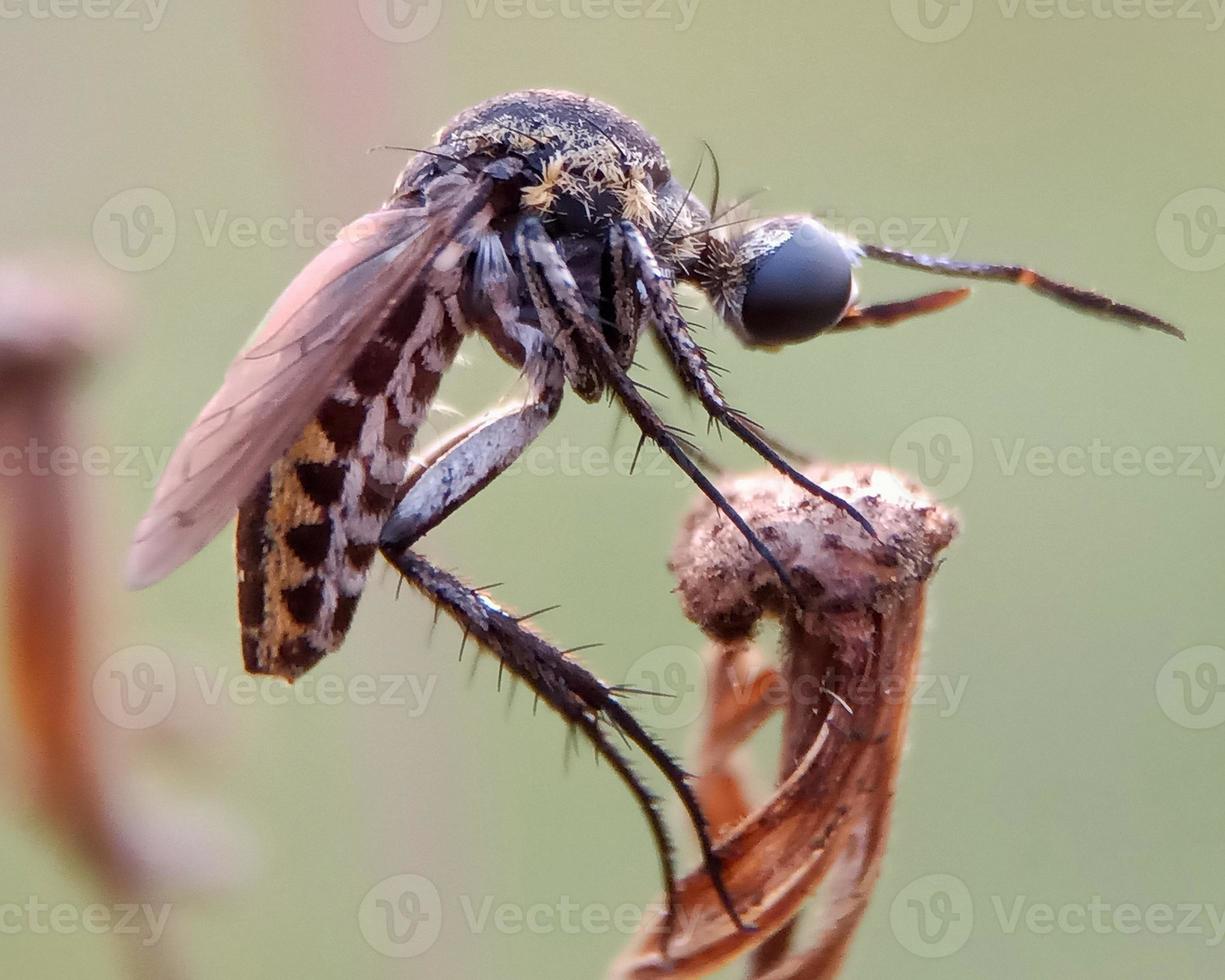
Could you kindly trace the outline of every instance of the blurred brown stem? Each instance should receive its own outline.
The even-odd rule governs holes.
[[[21,266],[0,265],[0,447],[5,447],[4,512],[8,550],[5,567],[7,616],[9,627],[8,664],[25,766],[33,781],[38,806],[55,829],[88,864],[114,903],[145,901],[140,865],[128,848],[108,804],[113,798],[101,772],[98,732],[87,710],[81,586],[85,578],[78,523],[84,510],[76,479],[58,463],[58,453],[76,446],[71,418],[78,373],[108,337],[102,312],[114,302],[104,289],[92,292],[81,287],[80,274],[41,274]],[[140,934],[128,946],[134,976],[165,978],[175,975],[163,950],[145,944]]]

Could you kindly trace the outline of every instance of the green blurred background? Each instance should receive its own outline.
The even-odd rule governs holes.
[[[403,7],[359,0],[95,6],[98,18],[42,0],[18,0],[0,22],[5,133],[0,221],[4,255],[46,250],[120,265],[132,312],[127,344],[99,370],[86,394],[88,439],[105,447],[171,447],[277,292],[323,243],[329,222],[351,219],[384,199],[404,154],[365,151],[376,143],[423,145],[451,114],[494,93],[530,86],[567,87],[609,100],[645,123],[686,179],[710,141],[729,193],[755,192],[761,211],[814,210],[869,237],[966,258],[1018,260],[1151,307],[1187,328],[1188,344],[1079,316],[1009,286],[983,286],[961,308],[899,329],[826,338],[776,355],[744,352],[718,327],[711,334],[732,398],[784,440],[829,459],[889,462],[922,475],[963,515],[963,533],[934,582],[923,671],[962,692],[915,706],[884,872],[845,973],[858,977],[1223,977],[1225,948],[1211,914],[1225,914],[1225,691],[1221,461],[1225,446],[1220,299],[1225,276],[1225,132],[1219,123],[1224,34],[1211,5],[940,3],[814,4],[803,2],[627,5],[467,2]],[[522,692],[510,707],[493,662],[456,664],[459,631],[377,574],[344,651],[320,667],[351,695],[282,705],[209,690],[240,671],[229,534],[161,585],[127,595],[118,576],[125,541],[151,493],[148,469],[92,480],[96,661],[153,646],[177,672],[166,719],[123,734],[124,777],[165,797],[223,807],[243,830],[226,860],[243,868],[229,888],[174,902],[173,953],[196,977],[598,976],[626,939],[600,915],[656,896],[657,866],[642,820],[621,785],[584,750],[564,765],[565,728]],[[703,639],[678,611],[664,559],[692,490],[658,462],[632,478],[598,453],[634,442],[609,409],[570,401],[534,456],[429,538],[427,552],[522,610],[562,602],[541,624],[564,646],[604,641],[583,658],[610,680],[692,670]],[[0,813],[0,902],[91,903],[99,893],[27,810]],[[2,934],[0,970],[6,976],[122,976],[113,936]],[[386,957],[378,902],[407,873],[437,889],[439,938],[414,958]],[[515,374],[475,341],[442,397],[467,415],[512,389]],[[636,706],[678,752],[692,744],[698,691],[685,683],[676,707]],[[869,266],[860,281],[873,301],[946,285],[914,273]],[[1089,473],[1042,455],[1096,444],[1123,452]],[[156,240],[135,258],[115,250],[122,209]],[[1095,900],[1125,911],[1099,931],[1076,914]],[[352,680],[371,677],[392,704],[360,704]],[[267,221],[298,215],[306,232],[285,242]],[[429,698],[389,694],[389,678],[408,674]],[[755,468],[753,457],[728,444],[715,452],[733,468]],[[683,426],[691,412],[676,399],[662,406]],[[1201,906],[1189,926],[1177,906]]]

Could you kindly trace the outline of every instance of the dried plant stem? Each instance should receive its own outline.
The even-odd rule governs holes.
[[[843,960],[880,868],[922,633],[926,581],[957,529],[953,518],[887,470],[811,470],[808,475],[860,507],[877,527],[882,542],[871,541],[830,506],[773,474],[743,478],[724,486],[728,498],[773,550],[804,594],[804,609],[794,609],[764,562],[705,504],[689,515],[672,560],[686,614],[711,636],[709,711],[699,759],[699,795],[721,837],[718,850],[742,915],[759,927],[757,934],[736,933],[721,915],[706,876],[697,871],[683,879],[678,937],[666,951],[649,923],[614,968],[615,976],[633,978],[700,976],[751,952],[750,976],[772,979],[833,977]],[[778,786],[770,799],[752,811],[733,759],[737,749],[775,708],[785,712]],[[768,667],[750,639],[766,615],[782,620],[782,660],[779,670]],[[816,913],[816,938],[803,953],[790,954],[798,914],[810,901]]]
[[[142,867],[116,814],[113,795],[103,775],[100,733],[87,708],[88,660],[84,653],[86,623],[82,612],[83,550],[79,537],[85,509],[77,480],[55,466],[29,465],[3,476],[7,555],[3,556],[9,637],[8,662],[23,757],[38,806],[49,823],[85,862],[113,903],[135,903],[149,900]],[[35,447],[46,453],[78,445],[72,420],[79,372],[109,339],[104,312],[114,303],[106,288],[84,289],[80,276],[64,270],[52,275],[15,265],[0,265],[0,447]],[[162,980],[178,975],[164,947],[148,946],[140,933],[126,944],[131,976]]]

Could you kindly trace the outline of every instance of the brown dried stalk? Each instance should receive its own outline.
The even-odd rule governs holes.
[[[10,632],[8,654],[17,718],[25,739],[23,749],[41,805],[87,855],[110,884],[126,879],[125,865],[108,844],[103,795],[81,693],[85,688],[82,662],[77,531],[79,509],[73,480],[50,467],[38,473],[30,467],[19,467],[3,477],[7,547],[5,596]],[[30,444],[51,449],[72,444],[70,409],[78,373],[106,336],[94,307],[95,298],[60,290],[67,277],[47,277],[22,266],[4,265],[0,267],[0,446],[20,449]]]
[[[802,614],[788,601],[772,572],[735,529],[704,502],[689,515],[671,560],[686,614],[710,636],[707,726],[699,753],[698,796],[717,832],[725,876],[742,914],[759,931],[738,933],[723,912],[706,875],[697,870],[682,880],[676,935],[664,951],[658,921],[647,923],[613,968],[613,976],[634,979],[702,976],[740,956],[751,955],[749,976],[774,980],[831,977],[837,972],[866,907],[882,856],[921,638],[926,582],[957,529],[954,518],[887,469],[810,469],[807,475],[854,503],[875,525],[881,540],[873,542],[834,508],[774,473],[744,477],[724,486],[725,495],[781,560],[805,600]],[[779,784],[770,799],[752,810],[733,756],[750,735],[779,707],[785,712]],[[782,668],[769,667],[750,641],[762,617],[782,620]],[[790,953],[797,915],[812,902],[817,936],[807,951]]]
[[[88,282],[80,270],[46,270],[15,264],[0,264],[0,446],[8,449],[9,466],[3,476],[4,570],[8,627],[7,666],[11,680],[21,756],[37,806],[52,829],[85,863],[114,903],[149,901],[149,862],[139,850],[148,829],[134,824],[102,766],[108,733],[97,728],[86,700],[91,662],[85,651],[90,642],[87,617],[83,614],[85,582],[81,526],[85,523],[86,497],[77,479],[63,468],[45,463],[58,450],[76,446],[74,415],[79,376],[112,337],[109,323],[118,302],[102,281]],[[178,974],[164,948],[146,945],[147,936],[137,933],[127,945],[132,975],[162,980]],[[32,445],[38,447],[43,463],[13,467],[11,459]]]

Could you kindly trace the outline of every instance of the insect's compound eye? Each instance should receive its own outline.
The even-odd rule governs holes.
[[[748,263],[741,318],[744,341],[753,346],[776,346],[807,340],[839,321],[853,301],[854,287],[851,259],[843,242],[832,232],[813,219],[806,218],[784,224],[772,222],[749,234],[750,239],[756,239],[758,247],[767,247],[775,239],[778,244],[754,258]]]

